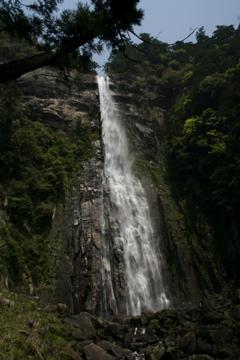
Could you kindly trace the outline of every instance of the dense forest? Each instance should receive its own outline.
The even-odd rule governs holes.
[[[171,184],[172,191],[179,202],[184,202],[193,226],[200,214],[204,216],[207,222],[214,230],[214,242],[215,250],[222,258],[229,276],[239,279],[239,223],[240,199],[239,187],[240,183],[240,153],[239,140],[240,90],[239,86],[240,66],[239,62],[240,54],[240,29],[232,26],[218,26],[211,36],[207,36],[203,28],[199,29],[196,34],[196,41],[192,42],[179,41],[170,45],[154,38],[147,34],[141,34],[141,41],[138,45],[133,44],[128,46],[124,54],[113,52],[109,62],[106,66],[106,71],[121,83],[126,92],[134,93],[137,102],[144,103],[148,108],[163,109],[165,113],[164,131],[166,136],[164,140],[166,158],[168,171],[166,175]]]

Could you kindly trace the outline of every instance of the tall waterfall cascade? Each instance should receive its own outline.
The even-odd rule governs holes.
[[[137,315],[146,310],[158,311],[169,306],[169,302],[163,284],[161,264],[161,255],[158,247],[159,245],[154,236],[153,226],[151,222],[150,212],[145,191],[138,177],[134,175],[129,155],[128,143],[125,131],[121,119],[120,111],[114,102],[109,85],[109,79],[101,76],[98,76],[98,83],[100,98],[100,105],[102,125],[102,136],[104,152],[104,164],[103,185],[108,189],[113,211],[112,215],[118,227],[113,236],[113,244],[109,244],[104,239],[103,252],[103,268],[102,273],[103,287],[108,290],[115,308],[117,301],[114,294],[114,282],[112,276],[113,271],[111,267],[110,249],[115,248],[123,254],[124,264],[124,270],[126,285],[126,293],[125,297],[126,305],[126,313],[129,315]],[[105,225],[102,219],[103,233]]]

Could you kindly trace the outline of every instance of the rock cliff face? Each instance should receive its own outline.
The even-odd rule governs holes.
[[[164,122],[166,110],[160,107],[151,100],[141,99],[137,90],[127,85],[125,80],[115,75],[112,88],[115,93],[115,99],[120,109],[126,126],[135,163],[135,171],[144,183],[151,208],[151,214],[155,227],[155,235],[159,242],[163,255],[164,280],[173,306],[180,306],[184,303],[191,301],[195,302],[221,289],[222,275],[218,265],[218,261],[215,257],[214,250],[211,245],[211,232],[205,224],[204,219],[200,219],[193,227],[190,223],[184,205],[176,202],[169,183],[165,157],[165,138]]]
[[[101,130],[99,112],[99,103],[96,79],[94,75],[83,75],[76,79],[63,80],[56,71],[49,69],[34,72],[21,78],[20,83],[22,91],[22,100],[28,110],[29,116],[32,120],[37,120],[43,122],[57,131],[67,131],[74,126],[76,120],[80,118],[82,124],[91,132],[92,146],[91,156],[87,160],[81,161],[80,171],[73,176],[65,190],[64,198],[62,203],[57,204],[53,216],[52,229],[50,235],[58,239],[56,253],[57,260],[56,277],[54,296],[50,295],[51,290],[45,292],[40,288],[39,293],[47,300],[56,301],[67,304],[70,310],[77,313],[81,310],[92,312],[99,312],[101,296],[100,292],[101,272],[101,218],[102,200],[102,169],[103,163],[101,141]]]
[[[74,129],[76,120],[80,118],[83,125],[88,129],[91,134],[92,149],[91,154],[87,159],[81,162],[80,171],[74,174],[65,188],[64,197],[56,206],[53,216],[52,227],[49,237],[57,239],[56,252],[56,278],[54,286],[46,289],[41,287],[36,290],[44,302],[63,303],[67,305],[71,312],[76,313],[83,311],[107,316],[116,313],[116,305],[113,301],[110,289],[103,288],[102,272],[104,251],[103,226],[104,221],[104,236],[109,243],[113,244],[113,229],[116,225],[112,217],[112,206],[109,196],[109,189],[103,186],[103,179],[102,175],[104,162],[103,156],[98,88],[95,75],[83,75],[78,79],[63,80],[57,72],[48,68],[48,69],[36,71],[21,78],[20,83],[23,104],[26,106],[30,120],[37,120],[58,131],[68,132],[70,128]],[[110,255],[113,271],[113,281],[119,310],[124,302],[126,287],[123,258],[112,246]]]
[[[63,80],[51,69],[37,71],[20,79],[19,83],[22,90],[22,100],[28,109],[30,118],[42,121],[58,131],[74,127],[74,123],[79,116],[82,122],[90,129],[92,136],[92,155],[81,163],[81,169],[69,183],[65,190],[63,202],[56,205],[53,216],[52,229],[50,235],[57,239],[56,260],[57,265],[54,297],[50,296],[51,300],[66,304],[72,312],[87,311],[96,314],[104,314],[103,301],[104,292],[102,280],[103,237],[102,221],[105,216],[105,236],[111,244],[113,222],[111,218],[111,205],[108,192],[102,187],[103,155],[98,91],[95,75],[86,75],[74,80]],[[130,142],[130,147],[134,160],[135,171],[142,180],[149,200],[156,238],[162,251],[164,283],[173,306],[180,306],[183,302],[196,301],[220,288],[221,276],[208,241],[211,236],[208,229],[196,224],[195,231],[190,231],[183,204],[176,204],[167,181],[164,154],[164,110],[154,106],[150,109],[149,105],[139,100],[137,92],[130,92],[117,78],[113,90],[125,124]],[[123,257],[111,247],[111,255],[114,288],[120,307],[126,291]],[[110,293],[107,293],[109,314],[115,313],[115,306],[111,300]],[[39,290],[40,295],[45,293]]]
[[[101,279],[101,250],[102,246],[101,241],[102,181],[102,158],[100,140],[94,142],[94,157],[84,164],[83,163],[82,173],[74,180],[74,184],[65,201],[65,207],[63,211],[62,223],[61,227],[63,243],[63,249],[59,264],[56,289],[59,302],[67,303],[73,311],[77,313],[82,310],[88,311],[94,313],[98,313],[100,308],[101,295],[100,291]]]

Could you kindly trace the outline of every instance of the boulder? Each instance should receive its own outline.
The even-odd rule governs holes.
[[[61,352],[61,357],[62,355],[64,359],[69,360],[83,360],[81,356],[74,350],[69,346],[65,346]]]
[[[106,336],[110,336],[117,339],[123,339],[125,334],[128,332],[128,326],[117,323],[108,323],[104,330],[104,332]]]
[[[129,358],[127,359],[131,358],[131,351],[127,349],[125,349],[115,344],[112,344],[110,350],[113,355],[118,359],[122,359]]]
[[[90,344],[84,347],[84,353],[87,360],[111,360],[115,359],[114,357],[110,355],[104,350],[99,346],[93,343]]]
[[[187,332],[181,339],[180,337],[179,344],[180,348],[188,354],[194,354],[194,353],[196,349],[197,344],[195,334],[192,332]]]
[[[96,344],[99,346],[104,350],[108,352],[109,352],[112,346],[112,343],[108,341],[104,340],[101,341]]]
[[[84,313],[79,313],[81,314],[77,315],[67,318],[64,319],[64,323],[68,326],[69,326],[69,330],[72,335],[75,339],[80,340],[94,339],[96,336],[96,331],[88,315]]]
[[[146,349],[145,354],[147,360],[159,360],[163,359],[164,356],[166,352],[165,347],[163,344],[161,344],[154,347],[150,347]]]

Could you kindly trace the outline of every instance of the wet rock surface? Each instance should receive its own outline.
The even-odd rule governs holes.
[[[101,235],[102,215],[105,219],[105,239],[110,244],[113,287],[119,312],[127,313],[124,305],[126,297],[126,278],[123,252],[120,247],[114,247],[113,234],[117,232],[112,214],[113,210],[109,197],[108,189],[102,189],[103,152],[101,140],[101,126],[99,110],[99,95],[95,75],[81,75],[81,79],[65,80],[53,69],[45,68],[26,75],[19,79],[19,85],[22,90],[22,99],[28,110],[30,119],[38,120],[59,131],[72,128],[78,118],[88,126],[93,136],[92,146],[93,150],[91,158],[82,163],[81,171],[77,173],[65,193],[62,207],[57,206],[52,225],[52,235],[59,238],[59,255],[54,297],[53,301],[64,304],[74,313],[85,311],[97,314],[103,314],[103,293],[106,292],[108,315],[116,313],[116,304],[112,301],[110,289],[104,290],[101,277],[103,242]],[[208,237],[203,234],[202,238],[206,239],[202,248],[195,236],[187,234],[186,223],[182,209],[177,209],[164,178],[164,150],[162,145],[164,125],[164,109],[153,107],[154,113],[149,113],[145,101],[125,86],[122,90],[118,79],[115,83],[117,91],[115,99],[121,110],[122,119],[126,126],[130,147],[136,158],[136,172],[145,186],[151,210],[151,216],[154,226],[154,238],[161,251],[161,261],[163,269],[164,285],[175,306],[184,301],[199,299],[204,290],[206,294],[214,292],[214,282],[219,285],[219,278],[208,247]],[[103,215],[102,211],[103,196],[105,205]]]
[[[169,180],[166,156],[166,123],[167,105],[154,98],[155,89],[135,87],[134,83],[135,79],[126,79],[120,74],[114,72],[111,76],[111,87],[114,92],[114,98],[121,112],[123,122],[126,127],[131,149],[134,155],[135,170],[145,187],[151,209],[151,217],[155,231],[155,241],[159,244],[165,289],[174,306],[179,306],[182,302],[195,301],[221,290],[222,276],[221,269],[212,245],[213,235],[205,219],[197,215],[194,224],[190,224],[189,215],[183,203],[179,203],[174,196],[174,191]]]
[[[62,204],[57,204],[54,214],[50,236],[58,239],[56,279],[54,294],[51,288],[44,295],[42,290],[38,292],[41,300],[46,303],[50,302],[49,296],[53,303],[59,303],[66,304],[67,309],[74,313],[85,311],[96,313],[100,312],[101,296],[101,261],[102,241],[101,237],[102,197],[102,182],[103,156],[101,140],[101,126],[99,108],[99,96],[95,74],[77,74],[77,77],[63,78],[62,74],[55,69],[47,67],[25,75],[19,79],[22,101],[26,107],[29,118],[34,121],[40,121],[56,131],[74,131],[78,123],[81,127],[81,131],[89,131],[91,138],[91,153],[84,159],[80,158],[81,169],[73,175],[64,191],[64,199],[61,199]]]
[[[222,299],[215,298],[211,303],[207,302],[190,308],[184,308],[176,310],[165,310],[155,313],[144,313],[140,316],[136,317],[116,317],[108,320],[96,317],[90,314],[84,313],[74,316],[62,318],[65,329],[74,337],[74,351],[78,351],[79,355],[84,359],[89,360],[96,360],[101,359],[105,360],[117,359],[136,360],[140,359],[153,360],[185,359],[186,360],[208,360],[219,359],[238,360],[240,352],[240,334],[239,330],[240,322],[233,317],[233,311],[235,307],[234,301],[230,301],[226,305]],[[85,333],[85,338],[74,336],[73,329],[81,333]]]

